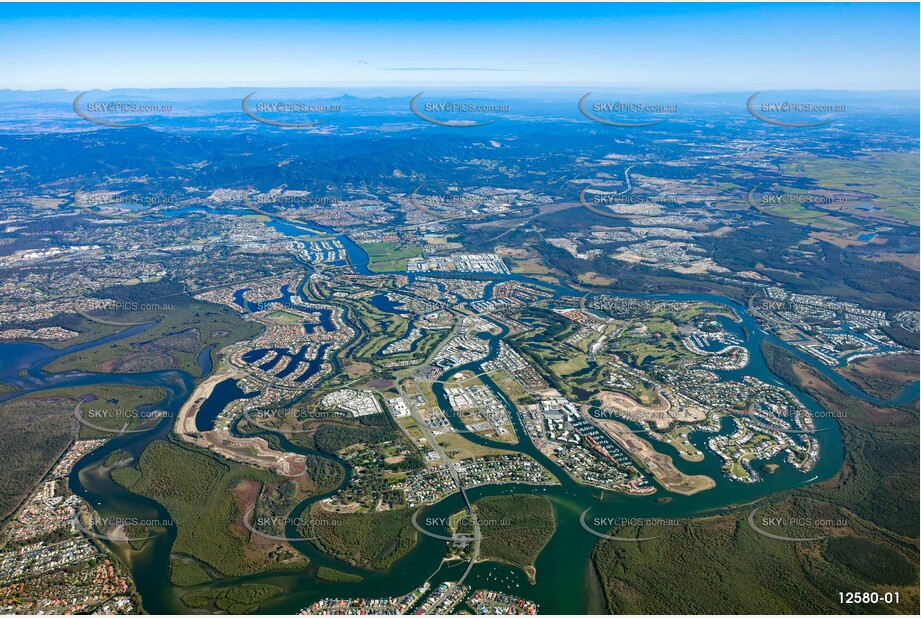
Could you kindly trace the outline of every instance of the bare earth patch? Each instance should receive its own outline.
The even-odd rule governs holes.
[[[636,434],[631,432],[628,427],[617,421],[594,419],[598,426],[619,446],[638,462],[668,491],[684,495],[691,495],[716,487],[716,482],[710,477],[703,475],[688,475],[683,473],[675,467],[673,461],[670,457],[655,450],[650,443]]]

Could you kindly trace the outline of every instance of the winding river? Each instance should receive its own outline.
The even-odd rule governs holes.
[[[708,456],[701,463],[688,463],[675,456],[675,465],[686,474],[707,474],[716,480],[716,488],[690,496],[665,493],[658,485],[656,494],[640,497],[607,492],[575,483],[530,443],[515,413],[510,415],[520,440],[513,448],[469,433],[464,435],[474,442],[499,446],[527,453],[558,476],[561,485],[549,487],[506,485],[468,489],[469,498],[524,492],[547,496],[553,504],[558,529],[536,561],[537,586],[530,585],[524,572],[510,566],[486,562],[475,564],[464,584],[474,587],[505,591],[540,603],[540,613],[605,613],[603,593],[591,566],[591,553],[599,539],[581,528],[579,514],[591,506],[591,517],[644,517],[683,518],[724,511],[778,492],[830,478],[844,460],[840,428],[834,418],[816,417],[821,453],[815,469],[804,474],[783,463],[777,471],[752,484],[735,483],[722,476],[718,459],[704,448],[708,434],[693,433],[690,441]],[[305,541],[292,544],[310,559],[309,567],[295,571],[274,571],[241,578],[221,578],[214,584],[179,589],[169,582],[169,555],[176,531],[171,526],[166,533],[148,540],[139,550],[132,549],[127,543],[105,542],[131,569],[146,610],[153,613],[190,613],[179,598],[190,591],[245,582],[274,584],[286,591],[263,604],[259,612],[291,614],[323,597],[388,597],[406,593],[429,579],[433,585],[443,581],[456,581],[467,565],[461,562],[443,563],[444,542],[420,535],[416,547],[385,572],[356,568],[327,556]],[[114,484],[104,463],[109,454],[121,448],[135,458],[154,440],[167,438],[174,415],[195,387],[193,376],[178,370],[116,375],[69,372],[49,375],[41,369],[60,356],[144,331],[150,324],[136,326],[106,338],[58,351],[36,344],[3,344],[0,349],[4,362],[0,370],[0,380],[21,389],[0,397],[0,401],[50,388],[108,383],[162,386],[168,394],[159,407],[169,413],[151,432],[119,435],[77,462],[69,478],[71,490],[88,501],[104,517],[136,517],[169,520],[169,515],[161,505],[131,493]],[[750,362],[743,370],[719,372],[728,380],[750,375],[791,390],[812,412],[820,409],[815,401],[769,372],[759,345],[765,339],[792,351],[850,394],[876,403],[905,403],[918,398],[918,382],[913,383],[891,402],[882,402],[866,395],[825,366],[760,330],[742,305],[713,295],[674,294],[653,297],[627,294],[632,297],[719,303],[735,310],[742,322],[724,324],[749,335],[744,344],[750,354]],[[363,576],[360,583],[329,583],[314,576],[320,565]],[[463,508],[460,494],[456,493],[426,509],[424,516],[446,516]],[[298,447],[278,436],[284,448],[337,461],[346,470],[339,488],[349,482],[350,467],[339,459]],[[329,493],[304,501],[290,514],[295,517]],[[552,286],[516,275],[496,276],[496,280],[515,279],[547,288]],[[511,403],[486,375],[483,380],[511,410]],[[353,243],[346,245],[351,260],[361,264],[360,249]],[[496,355],[502,333],[490,336],[490,359]],[[584,296],[582,292],[555,285],[556,295]],[[210,354],[198,357],[203,376],[210,372]],[[676,452],[669,446],[652,440],[655,449],[674,456]],[[442,384],[434,385],[440,404],[447,405]],[[464,369],[480,370],[480,362],[454,369],[442,378]],[[290,526],[285,535],[297,536]],[[721,431],[732,430],[727,422]],[[656,501],[667,494],[667,502]]]

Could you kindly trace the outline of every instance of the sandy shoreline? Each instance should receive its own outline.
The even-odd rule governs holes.
[[[716,482],[710,477],[703,475],[687,475],[676,468],[671,457],[656,451],[649,442],[630,430],[627,426],[616,421],[604,419],[593,419],[596,424],[619,446],[644,468],[668,491],[684,495],[691,495],[716,487]]]
[[[260,468],[270,470],[284,476],[298,476],[306,472],[306,458],[295,453],[288,453],[274,450],[264,438],[258,437],[239,438],[227,430],[198,431],[196,421],[197,414],[203,404],[213,393],[215,387],[224,380],[241,378],[244,374],[238,370],[232,370],[212,375],[199,384],[178,412],[174,426],[174,433],[182,440],[190,445],[209,450],[227,459]]]

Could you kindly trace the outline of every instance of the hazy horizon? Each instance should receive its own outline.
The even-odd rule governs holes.
[[[446,87],[461,82],[473,87],[582,87],[593,84],[615,84],[622,88],[695,91],[816,90],[917,90],[920,86],[918,4],[543,4],[527,6],[511,4],[214,4],[0,5],[0,52],[8,60],[0,70],[0,87],[19,90],[145,88],[297,87],[307,82],[314,87]]]

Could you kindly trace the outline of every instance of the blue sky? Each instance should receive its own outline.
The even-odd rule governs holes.
[[[919,89],[919,4],[860,4],[324,4],[90,4],[70,5],[0,4],[0,88],[20,89],[149,87],[290,86],[412,86],[477,85],[502,87],[532,85],[700,90],[805,89]]]

